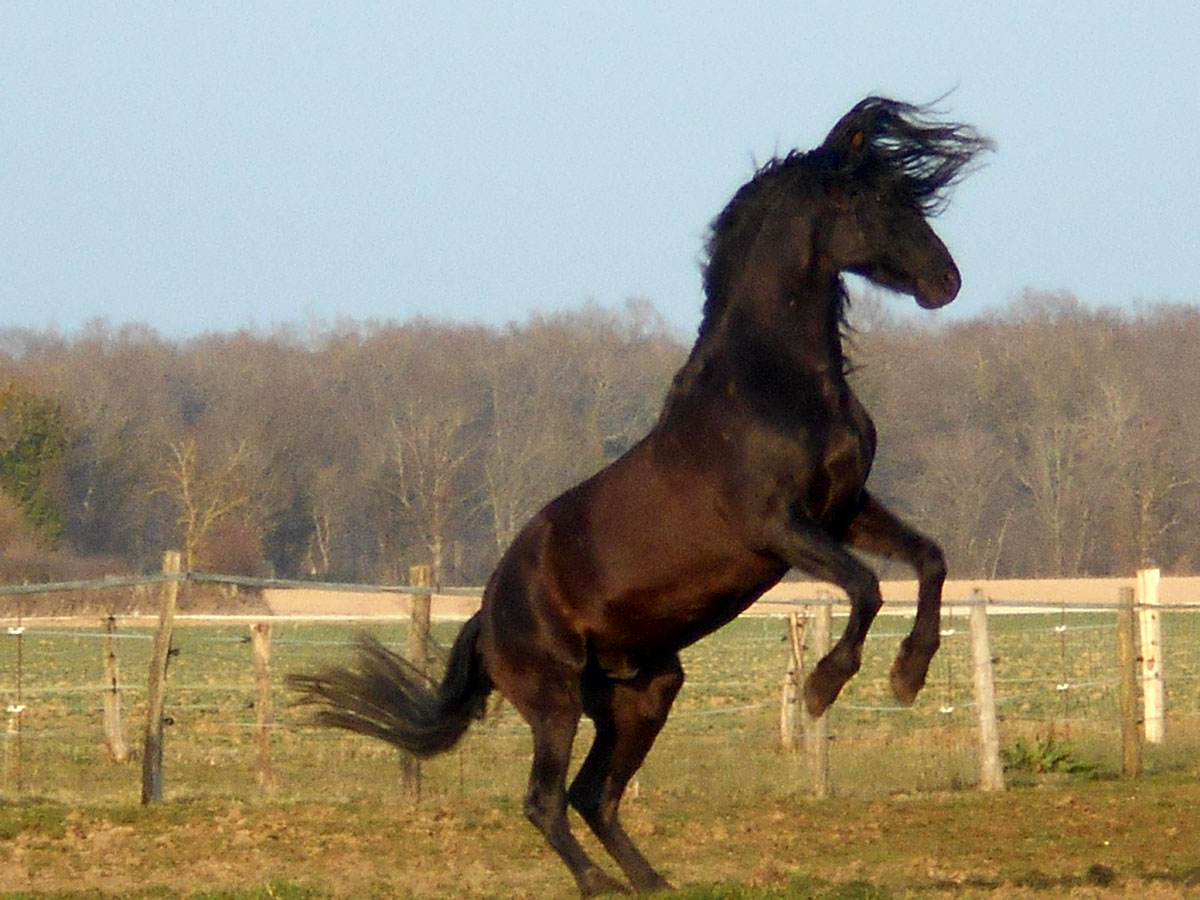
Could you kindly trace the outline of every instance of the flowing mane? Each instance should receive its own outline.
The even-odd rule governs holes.
[[[780,193],[800,190],[805,180],[815,180],[814,167],[806,164],[806,156],[793,151],[783,158],[773,158],[760,168],[751,179],[737,191],[726,206],[712,222],[706,247],[708,260],[702,273],[705,295],[700,333],[704,334],[708,326],[719,319],[727,304],[731,279],[742,268],[746,255],[752,246],[764,217],[774,204]]]
[[[915,105],[878,97],[868,97],[851,109],[833,128],[822,146],[806,156],[825,162],[836,175],[890,185],[918,206],[926,216],[935,216],[944,210],[950,198],[950,188],[972,171],[979,152],[993,148],[993,143],[970,126],[958,123],[936,121],[931,105]]]
[[[948,204],[952,187],[971,171],[978,154],[993,144],[969,125],[935,120],[931,105],[916,105],[874,96],[861,101],[839,120],[820,146],[808,152],[792,151],[763,165],[735,195],[711,224],[707,244],[707,262],[703,269],[705,297],[701,335],[718,319],[728,303],[731,279],[740,269],[763,220],[781,192],[803,191],[808,183],[814,188],[868,182],[919,208],[927,216],[936,216]]]

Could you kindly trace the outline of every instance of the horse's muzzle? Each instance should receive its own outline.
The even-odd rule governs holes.
[[[940,275],[930,279],[922,278],[918,280],[915,298],[920,306],[927,309],[935,309],[946,305],[956,297],[961,287],[961,277],[956,267],[952,264],[943,269]]]

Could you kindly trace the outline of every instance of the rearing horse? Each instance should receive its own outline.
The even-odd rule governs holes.
[[[525,811],[570,869],[583,895],[628,889],[591,860],[568,828],[567,806],[575,807],[639,893],[668,886],[627,835],[617,815],[623,791],[651,748],[685,679],[677,652],[736,617],[792,568],[843,587],[851,608],[844,633],[807,679],[804,691],[809,712],[820,716],[860,666],[863,641],[882,601],[877,577],[848,548],[903,561],[917,571],[919,590],[916,617],[891,670],[892,691],[906,705],[920,691],[938,644],[941,591],[946,569],[940,547],[896,518],[864,488],[877,444],[873,423],[847,383],[841,337],[846,300],[841,274],[853,271],[930,309],[950,303],[960,289],[959,269],[926,220],[944,205],[950,188],[989,142],[967,125],[938,122],[926,108],[870,96],[848,111],[818,148],[771,161],[740,189],[713,224],[704,281],[706,301],[697,343],[673,381],[658,421],[642,440],[610,465],[547,504],[520,532],[489,579],[480,608],[456,638],[443,681],[432,685],[372,638],[360,638],[358,665],[291,678],[305,700],[319,705],[316,721],[379,737],[420,756],[446,751],[460,738],[493,689],[507,697],[533,730],[533,758]],[[595,720],[595,742],[568,789],[571,749],[582,714]]]

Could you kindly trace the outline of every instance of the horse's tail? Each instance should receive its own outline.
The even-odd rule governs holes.
[[[331,666],[312,674],[287,676],[289,685],[301,694],[298,703],[319,706],[314,718],[316,724],[343,728],[387,741],[423,758],[449,750],[462,737],[473,719],[481,716],[493,684],[483,668],[476,646],[482,619],[478,612],[463,626],[452,648],[445,675],[440,684],[435,684],[409,663],[367,633],[357,639],[358,663],[354,668]]]

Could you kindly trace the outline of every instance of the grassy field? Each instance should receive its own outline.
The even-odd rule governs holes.
[[[1200,783],[1195,774],[1154,775],[1136,783],[1102,780],[1045,784],[994,795],[967,792],[813,801],[779,789],[765,793],[726,790],[719,782],[702,794],[670,788],[643,789],[625,813],[631,831],[687,898],[1116,897],[1160,898],[1194,896],[1200,891],[1200,852],[1194,826]],[[72,806],[39,799],[0,806],[0,889],[7,896],[48,897],[358,898],[569,897],[574,890],[564,870],[520,817],[516,798],[474,794],[424,801],[416,810],[391,798],[290,802],[178,797],[156,808],[119,804]]]
[[[831,712],[833,800],[806,797],[804,760],[777,747],[778,693],[787,653],[779,620],[744,618],[687,652],[688,683],[626,806],[630,830],[687,898],[1089,897],[1200,897],[1200,838],[1192,821],[1200,802],[1196,616],[1167,618],[1164,642],[1172,718],[1167,745],[1147,749],[1147,777],[1119,780],[1111,615],[997,616],[992,629],[1011,790],[999,796],[974,792],[974,726],[964,622],[953,619],[924,695],[911,711],[894,711],[886,694],[886,669],[907,620],[882,619],[868,644],[864,668]],[[4,768],[0,791],[0,893],[33,897],[554,897],[572,895],[570,879],[519,812],[528,763],[528,734],[507,705],[499,704],[456,751],[426,765],[422,800],[415,807],[399,798],[397,754],[379,742],[304,728],[279,688],[272,745],[276,790],[262,795],[255,783],[253,677],[244,628],[178,628],[170,676],[165,762],[166,804],[146,809],[137,804],[141,766],[107,763],[100,739],[101,642],[88,631],[32,629],[23,637],[21,675],[25,713],[20,734],[3,738]],[[272,663],[276,677],[346,653],[347,628],[289,625],[275,627]],[[142,729],[149,640],[133,633],[119,644],[129,734]],[[6,692],[14,677],[10,642],[2,659]],[[379,629],[383,639],[403,643],[403,628]],[[435,638],[448,644],[455,627],[438,624]]]

